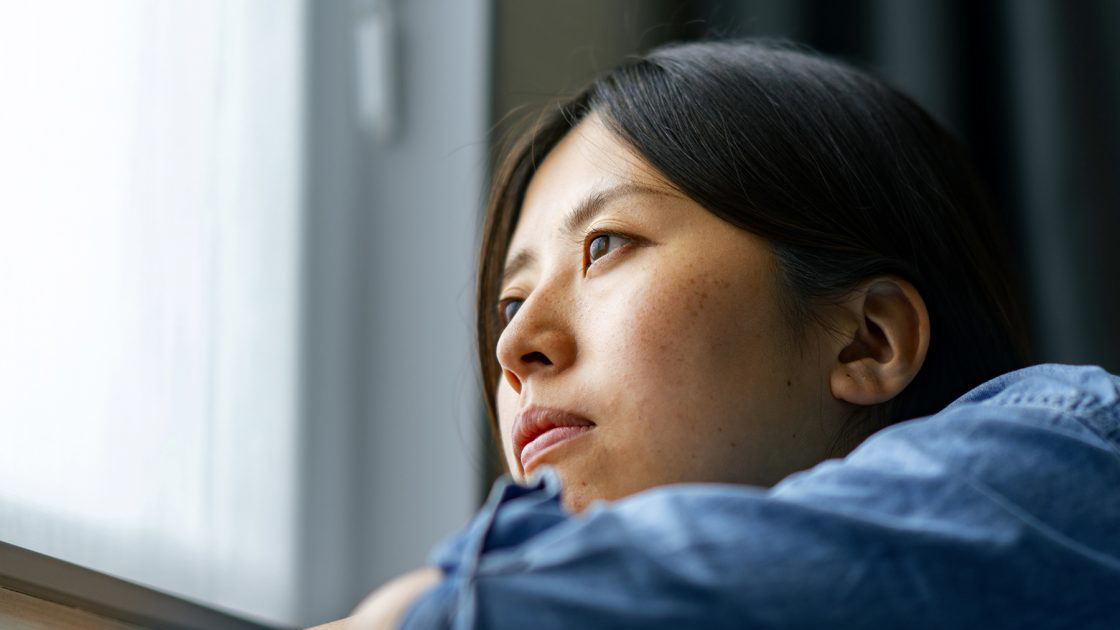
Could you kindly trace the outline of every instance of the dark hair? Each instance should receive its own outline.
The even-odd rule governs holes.
[[[815,306],[842,295],[870,276],[889,273],[909,280],[924,298],[930,318],[930,343],[924,365],[909,386],[891,401],[872,407],[848,423],[847,440],[860,439],[887,424],[934,413],[978,383],[1026,364],[1030,357],[1026,329],[1007,267],[1006,251],[992,211],[961,144],[911,99],[864,73],[843,64],[785,46],[739,41],[679,44],[662,47],[598,77],[573,98],[546,111],[535,126],[525,133],[495,174],[484,228],[478,272],[478,350],[491,426],[496,429],[496,390],[501,371],[494,353],[501,326],[496,307],[503,264],[528,182],[545,156],[571,128],[592,112],[681,191],[721,219],[764,238],[774,251],[787,289],[783,306],[795,325],[811,321]]]

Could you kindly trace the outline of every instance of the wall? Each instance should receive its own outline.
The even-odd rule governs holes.
[[[308,358],[305,399],[303,506],[304,623],[320,622],[350,610],[368,591],[401,572],[420,566],[431,546],[465,522],[477,506],[481,459],[478,448],[480,430],[471,333],[474,247],[484,180],[488,97],[489,8],[483,0],[414,0],[392,3],[397,37],[396,104],[400,115],[390,141],[383,143],[361,129],[356,108],[353,24],[355,5],[348,2],[310,3],[308,89],[309,130],[305,353]]]

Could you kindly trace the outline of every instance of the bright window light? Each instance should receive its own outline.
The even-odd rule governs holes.
[[[0,540],[268,622],[284,623],[295,615],[298,399],[302,77],[302,11],[299,0],[100,0],[7,2],[0,5],[0,378]]]

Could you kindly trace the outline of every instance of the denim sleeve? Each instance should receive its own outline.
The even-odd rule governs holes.
[[[596,503],[580,515],[569,515],[561,508],[559,480],[548,470],[528,487],[500,481],[473,522],[431,554],[447,577],[413,605],[402,624],[403,629],[734,628],[1120,628],[1120,380],[1095,367],[1035,366],[984,384],[934,416],[905,422],[876,433],[843,460],[831,460],[787,478],[771,489],[717,484],[673,485],[652,489],[613,503]]]

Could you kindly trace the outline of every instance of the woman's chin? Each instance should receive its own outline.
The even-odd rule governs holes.
[[[594,481],[595,477],[590,477],[573,474],[567,474],[559,465],[556,470],[561,481],[562,493],[562,503],[566,510],[574,514],[581,513],[597,501],[613,501],[624,497],[632,493],[619,488],[608,487]]]
[[[584,477],[569,469],[561,463],[552,465],[561,482],[561,497],[564,508],[571,513],[579,513],[585,510],[593,501],[605,499],[601,489]]]
[[[574,513],[581,513],[594,502],[600,500],[608,501],[620,498],[630,493],[618,488],[610,487],[610,483],[606,485],[597,480],[615,478],[618,474],[614,471],[606,471],[595,465],[595,461],[577,455],[565,457],[547,457],[531,465],[519,482],[523,484],[529,484],[542,467],[547,466],[555,472],[560,481],[562,503],[567,512]]]
[[[576,514],[583,512],[592,502],[598,499],[602,499],[602,497],[594,496],[582,489],[569,490],[565,489],[562,495],[562,502],[564,507],[569,513]]]

